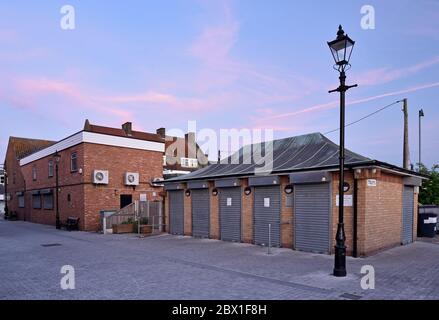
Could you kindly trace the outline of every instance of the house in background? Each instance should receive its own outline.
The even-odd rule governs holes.
[[[195,133],[192,132],[186,133],[184,138],[166,135],[166,128],[159,128],[156,132],[165,140],[165,153],[163,157],[163,166],[164,164],[163,176],[165,180],[187,174],[204,167],[208,165],[208,155],[204,153],[196,142]]]

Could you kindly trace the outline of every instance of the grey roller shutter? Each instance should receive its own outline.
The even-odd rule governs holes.
[[[295,248],[298,250],[321,253],[329,253],[330,233],[330,189],[328,183],[320,183],[318,184],[299,184],[294,186],[295,200],[294,202],[295,206],[294,210],[295,218]]]
[[[220,227],[221,239],[227,241],[232,241],[241,242],[241,188],[237,187],[237,188],[219,188],[220,204]]]
[[[170,234],[184,235],[184,194],[182,190],[180,191],[168,191],[169,197],[169,204],[170,226]]]
[[[191,191],[192,197],[192,236],[197,237],[208,238],[209,236],[210,222],[209,215],[210,217],[209,198],[209,189],[194,189]]]
[[[269,236],[268,237],[269,229],[269,224],[271,224],[271,246],[276,247],[280,247],[280,186],[270,186],[262,187],[254,187],[254,240],[255,244],[268,246]]]
[[[402,222],[403,220],[402,233],[402,244],[407,244],[413,242],[413,233],[414,199],[414,188],[411,186],[404,186],[403,197],[403,217]]]

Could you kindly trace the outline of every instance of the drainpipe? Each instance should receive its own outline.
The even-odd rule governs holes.
[[[358,180],[359,179],[355,178],[355,173],[353,169],[354,184],[353,197],[353,248],[353,257],[357,258],[358,256],[357,246],[358,228],[358,224],[357,226],[358,221],[357,204],[358,184]]]

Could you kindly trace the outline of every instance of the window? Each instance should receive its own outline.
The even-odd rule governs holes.
[[[167,165],[166,156],[165,154],[163,157],[163,165],[166,166]]]
[[[5,184],[5,177],[4,176],[0,176],[0,184]]]
[[[41,196],[39,194],[36,194],[32,195],[32,200],[33,208],[36,209],[41,209]]]
[[[21,195],[17,197],[18,201],[18,207],[20,208],[24,208],[25,206],[25,200],[24,195]]]
[[[198,163],[197,159],[191,158],[181,158],[181,166],[183,167],[192,168],[196,168],[198,167]]]
[[[52,210],[54,206],[54,200],[53,193],[43,194],[43,208],[45,209]]]
[[[48,177],[53,177],[54,173],[54,171],[53,173],[54,169],[53,160],[49,160],[48,165]]]
[[[32,168],[32,178],[34,181],[37,180],[37,170],[35,164]]]
[[[71,172],[74,172],[78,171],[77,157],[77,153],[75,152],[71,154]]]

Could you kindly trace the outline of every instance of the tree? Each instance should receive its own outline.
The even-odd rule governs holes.
[[[439,166],[438,164],[434,165],[430,170],[422,164],[419,164],[419,173],[429,176],[429,180],[424,180],[420,188],[419,197],[419,203],[424,205],[429,204],[439,205],[439,171],[438,173]]]

